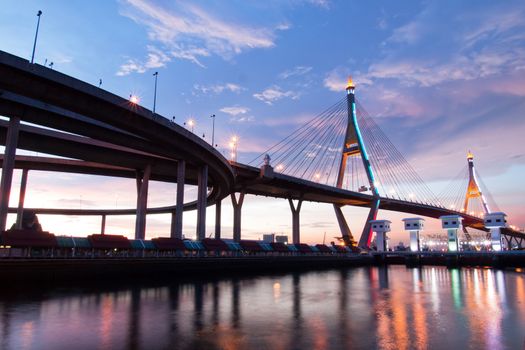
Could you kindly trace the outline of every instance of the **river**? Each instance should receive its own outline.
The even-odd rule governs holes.
[[[109,283],[78,287],[45,287],[35,286],[0,292],[0,346],[5,349],[299,349],[525,349],[525,272],[470,268],[450,269],[442,267],[407,268],[403,266],[390,266],[225,278],[200,278],[150,283]]]

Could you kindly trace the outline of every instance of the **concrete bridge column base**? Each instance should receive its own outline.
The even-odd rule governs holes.
[[[218,200],[215,205],[215,210],[216,208],[215,215],[215,239],[220,239],[221,237],[221,206],[222,200]]]
[[[302,205],[303,199],[301,198],[298,200],[297,207],[295,207],[292,199],[288,198],[289,203],[291,211],[292,211],[292,243],[295,244],[299,244],[300,242],[300,210]]]
[[[7,223],[8,208],[11,189],[14,166],[19,133],[20,121],[20,117],[12,116],[9,121],[5,145],[4,158],[2,166],[2,175],[0,183],[0,231],[5,231]]]
[[[139,170],[137,173],[137,194],[138,192],[137,201],[136,222],[135,229],[135,239],[145,239],[146,220],[147,202],[149,182],[150,177],[151,173],[151,166],[149,163],[142,174]]]
[[[366,221],[359,241],[358,246],[362,248],[369,248],[373,234],[371,227],[370,221],[376,220],[378,211],[379,209],[380,201],[379,197],[374,197],[369,214]]]
[[[207,196],[207,189],[208,169],[208,165],[202,165],[199,170],[198,179],[197,219],[197,240],[203,240],[206,236],[206,218]]]
[[[177,179],[176,202],[176,208],[175,212],[172,212],[172,218],[170,234],[170,238],[177,238],[182,239],[183,215],[184,198],[185,176],[185,172],[186,162],[183,160],[179,160],[177,167]]]
[[[336,204],[334,204],[334,209],[339,226],[341,232],[342,238],[345,243],[345,245],[350,246],[353,242],[353,237],[350,229],[345,218],[340,206]]]
[[[231,197],[233,208],[234,219],[233,226],[233,238],[235,242],[239,242],[241,239],[241,211],[244,199],[245,193],[244,191],[240,191],[239,199],[236,198],[235,193],[231,193]]]
[[[17,210],[16,228],[19,229],[23,228],[22,227],[22,223],[24,208],[25,197],[27,185],[28,173],[29,169],[23,169],[22,172],[21,182],[19,196],[19,202]]]

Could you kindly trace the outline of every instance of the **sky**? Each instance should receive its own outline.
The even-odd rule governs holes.
[[[525,1],[334,1],[330,0],[248,1],[81,0],[63,1],[1,0],[0,23],[0,49],[30,60],[38,11],[43,10],[35,58],[36,63],[50,65],[54,69],[95,85],[102,79],[102,88],[125,98],[132,94],[139,95],[141,106],[153,108],[154,73],[158,71],[157,113],[182,125],[191,119],[195,121],[194,132],[210,141],[212,130],[211,115],[215,115],[215,139],[219,149],[226,154],[230,137],[238,136],[238,162],[248,162],[322,111],[344,97],[347,77],[351,74],[357,87],[355,95],[434,193],[440,193],[465,165],[467,150],[474,152],[477,169],[501,210],[507,213],[512,224],[525,228],[524,198],[525,158]],[[29,174],[27,206],[132,208],[135,204],[134,181],[67,174],[54,174],[34,171]],[[263,233],[291,234],[291,213],[286,200],[248,196],[243,207],[243,237],[260,238]],[[302,236],[305,242],[328,242],[339,234],[331,205],[305,203],[301,212]],[[45,216],[40,219],[44,228],[56,233],[84,235],[99,231],[100,218]],[[147,205],[154,206],[174,203],[176,185],[153,182]],[[148,216],[147,237],[169,235],[169,215]],[[134,217],[114,217],[107,220],[107,232],[133,235]],[[408,241],[408,234],[402,231],[399,219],[413,215],[380,211],[378,217],[393,220],[392,241]],[[367,213],[365,209],[346,207],[344,211],[353,233],[358,237]],[[223,236],[231,237],[233,213],[228,199],[223,202]],[[196,213],[185,213],[184,230],[187,237],[195,237]],[[11,204],[16,206],[20,175],[16,173]],[[207,232],[213,232],[214,208],[208,208]],[[437,220],[427,219],[429,230],[440,232]],[[195,198],[195,189],[187,188],[187,199]]]

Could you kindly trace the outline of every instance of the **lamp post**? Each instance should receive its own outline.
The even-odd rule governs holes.
[[[153,113],[154,114],[155,114],[156,104],[157,85],[158,71],[154,73],[153,76],[155,76],[155,80],[154,95]]]
[[[34,62],[34,58],[36,46],[38,34],[39,28],[40,18],[42,14],[42,12],[40,9],[37,13],[37,17],[38,17],[36,30],[34,42],[32,54],[31,60],[31,64],[35,63]]]
[[[191,118],[188,122],[188,124],[191,128],[191,132],[193,133],[193,131],[195,123]]]
[[[231,151],[230,156],[230,161],[235,162],[237,162],[237,152],[238,138],[237,136],[233,136],[230,143],[230,147]]]
[[[214,113],[213,115],[209,116],[212,118],[212,147],[215,147],[214,142],[214,133],[215,117],[216,117]]]

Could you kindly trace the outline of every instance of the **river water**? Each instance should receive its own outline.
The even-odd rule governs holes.
[[[34,286],[21,291],[0,293],[0,347],[4,349],[278,349],[525,349],[525,274],[519,271],[502,271],[490,269],[449,269],[441,267],[407,268],[403,266],[390,266],[220,279],[198,279],[166,282],[154,285],[121,285],[116,283],[74,288],[44,288]]]

